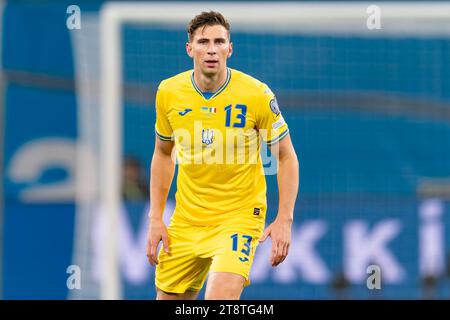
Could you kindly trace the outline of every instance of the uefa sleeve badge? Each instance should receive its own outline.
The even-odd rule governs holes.
[[[276,98],[274,97],[270,102],[269,104],[270,106],[271,111],[276,115],[274,116],[278,116],[280,113],[280,112]]]

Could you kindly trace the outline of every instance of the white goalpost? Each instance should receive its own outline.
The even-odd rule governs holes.
[[[119,218],[122,204],[121,200],[123,127],[122,123],[123,93],[124,84],[122,47],[123,43],[122,26],[127,23],[147,24],[155,23],[184,29],[189,20],[201,11],[216,10],[224,14],[229,20],[233,31],[237,30],[255,33],[281,33],[286,32],[297,34],[361,35],[365,37],[419,35],[419,36],[442,35],[447,37],[450,33],[450,4],[434,2],[424,3],[380,3],[376,4],[380,9],[381,29],[371,30],[367,28],[367,21],[371,13],[366,9],[375,3],[311,3],[306,2],[298,3],[216,2],[212,3],[198,2],[154,2],[150,3],[134,2],[114,3],[105,3],[101,9],[98,20],[99,53],[95,60],[100,64],[94,87],[98,87],[98,92],[88,92],[94,86],[86,85],[86,78],[77,74],[77,85],[79,94],[92,100],[80,99],[81,103],[95,105],[94,100],[98,102],[98,145],[87,142],[89,135],[82,132],[80,142],[78,168],[88,168],[92,166],[97,169],[85,169],[94,174],[95,178],[85,172],[78,175],[77,184],[77,225],[74,254],[74,263],[88,264],[85,251],[87,236],[79,238],[81,234],[86,234],[87,215],[92,215],[92,205],[87,209],[86,204],[96,202],[105,218],[106,223],[103,236],[101,275],[98,294],[100,299],[122,299],[119,253]],[[87,113],[92,112],[80,106],[79,119],[79,128],[86,128]],[[80,66],[88,61],[79,50],[75,57],[80,60],[75,64]],[[75,52],[83,39],[78,35],[75,41]],[[88,193],[86,187],[91,185],[94,178],[94,186]],[[92,150],[94,144],[100,150]],[[84,297],[82,293],[76,297]],[[149,123],[149,128],[155,124]]]

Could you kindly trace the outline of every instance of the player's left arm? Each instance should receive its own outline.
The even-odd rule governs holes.
[[[279,204],[278,213],[273,223],[268,226],[260,240],[262,243],[269,235],[272,240],[272,247],[270,261],[273,267],[277,266],[287,257],[291,241],[291,228],[293,221],[293,215],[295,203],[297,197],[299,182],[299,165],[296,153],[292,144],[289,134],[280,141],[270,147],[273,155],[277,158],[278,166],[277,178],[279,191]]]

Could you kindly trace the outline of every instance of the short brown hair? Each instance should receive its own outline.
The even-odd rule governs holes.
[[[203,12],[192,19],[188,25],[187,28],[188,37],[189,41],[192,41],[195,32],[198,28],[206,26],[221,25],[227,30],[229,35],[230,30],[230,26],[228,22],[221,13],[213,11]]]

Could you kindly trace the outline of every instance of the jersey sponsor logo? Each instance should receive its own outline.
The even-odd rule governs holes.
[[[214,139],[214,130],[212,129],[202,129],[202,144],[209,145],[213,143]]]
[[[192,109],[188,108],[187,107],[184,111],[180,112],[179,113],[178,111],[179,115],[183,116],[192,111],[194,111]]]
[[[277,116],[281,113],[280,112],[276,98],[274,97],[270,102],[269,104],[270,106],[271,111]]]
[[[255,215],[259,215],[260,213],[260,208],[254,208],[253,214]]]

